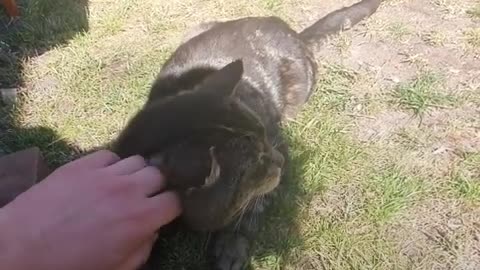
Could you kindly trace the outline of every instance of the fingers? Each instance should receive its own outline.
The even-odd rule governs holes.
[[[138,269],[147,262],[149,256],[151,252],[153,246],[157,238],[157,234],[155,236],[149,239],[140,246],[140,248],[135,251],[134,252],[118,269],[119,270],[133,270]]]
[[[102,168],[110,165],[120,160],[120,158],[114,153],[110,151],[106,150],[101,150],[87,155],[72,162],[71,163],[72,166],[81,166],[93,168]]]
[[[157,195],[148,199],[150,216],[149,214],[150,224],[152,229],[157,230],[161,227],[171,222],[181,214],[181,204],[179,199],[176,193],[169,191]]]
[[[119,161],[113,164],[106,168],[110,173],[118,175],[127,175],[135,173],[138,171],[142,170],[146,166],[146,162],[144,158],[140,156],[136,155],[135,155]]]
[[[161,191],[166,185],[166,181],[164,177],[156,167],[148,166],[136,172],[129,177],[129,181],[134,181],[138,186],[143,195],[151,196]]]

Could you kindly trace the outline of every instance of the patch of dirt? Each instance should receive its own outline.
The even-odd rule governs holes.
[[[469,270],[480,269],[480,208],[470,207],[456,200],[434,199],[430,199],[418,205],[391,226],[386,235],[395,242],[401,252],[401,254],[408,263],[410,269],[458,269]]]
[[[358,140],[363,143],[376,145],[380,149],[378,155],[382,157],[391,159],[394,163],[415,175],[423,177],[432,182],[437,182],[442,178],[441,182],[449,181],[449,176],[454,164],[463,158],[465,154],[480,152],[480,120],[478,116],[480,112],[478,108],[466,106],[448,110],[437,109],[424,116],[422,120],[412,117],[407,113],[399,111],[384,111],[370,118],[357,118],[353,132]]]
[[[391,140],[394,135],[400,130],[404,128],[416,126],[417,120],[407,113],[400,111],[383,111],[377,115],[370,117],[363,117],[357,118],[355,123],[356,129],[353,131],[361,142],[376,143],[386,143]]]
[[[435,110],[425,117],[422,122],[425,128],[429,129],[438,140],[438,141],[431,146],[437,149],[444,149],[459,153],[469,153],[480,152],[480,121],[479,117],[480,113],[480,108],[472,106],[464,106],[449,110]]]
[[[376,145],[384,150],[386,155],[394,159],[395,163],[411,172],[429,179],[437,179],[448,176],[453,164],[466,154],[480,152],[480,116],[480,109],[473,106],[467,106],[451,109],[435,109],[426,114],[421,120],[401,111],[384,111],[370,118],[361,117],[356,119],[353,132],[358,140],[364,143]]]
[[[353,220],[357,215],[361,213],[364,202],[364,199],[359,192],[360,186],[351,182],[347,184],[336,184],[330,187],[322,194],[313,198],[309,208],[309,216],[327,220],[329,220],[334,223],[337,222],[341,223]]]
[[[395,83],[413,78],[421,70],[426,69],[435,71],[448,77],[447,81],[447,89],[451,91],[465,88],[465,82],[472,84],[480,82],[480,62],[477,55],[465,48],[464,30],[480,27],[480,23],[466,14],[467,9],[474,6],[475,1],[461,1],[463,9],[459,9],[453,2],[437,0],[416,0],[394,1],[384,2],[377,12],[369,19],[360,23],[352,29],[344,32],[340,38],[336,38],[321,50],[320,57],[321,61],[338,63],[355,70],[366,68],[375,72],[386,88]],[[287,7],[292,5],[292,11],[288,14],[295,19],[296,29],[302,29],[329,12],[344,6],[353,4],[358,1],[311,1],[303,1],[302,5],[293,8],[294,2],[288,2]],[[425,35],[431,32],[440,33],[444,40],[440,46],[432,46],[425,39]],[[394,38],[400,34],[405,37],[401,39]],[[344,48],[339,51],[339,46],[348,46]],[[449,16],[453,11],[455,16]]]

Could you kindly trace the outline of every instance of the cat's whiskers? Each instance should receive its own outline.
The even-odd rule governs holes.
[[[209,244],[212,234],[211,232],[208,232],[206,242],[205,240],[204,250],[207,250],[209,246]]]
[[[276,135],[272,140],[272,148],[278,151],[278,147],[281,146],[281,145],[283,141],[281,135]]]
[[[241,207],[240,212],[240,216],[236,223],[234,227],[234,231],[238,231],[239,228],[242,222],[244,215],[249,204],[245,204],[245,205]]]
[[[234,231],[238,231],[240,225],[243,218],[244,212],[245,211],[241,211],[240,216],[237,220],[234,227]]]
[[[250,214],[250,219],[248,225],[249,231],[252,227],[252,224],[256,224],[257,220],[256,220],[258,215],[259,214],[255,212],[258,212],[258,206],[262,204],[264,199],[264,195],[263,194],[259,196],[255,198],[255,199],[252,212],[255,214],[251,215]]]

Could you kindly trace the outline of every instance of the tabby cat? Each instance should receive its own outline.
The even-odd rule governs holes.
[[[213,269],[230,270],[244,269],[248,265],[251,243],[259,226],[256,222],[263,211],[264,205],[257,202],[261,196],[264,202],[280,183],[287,153],[280,129],[283,122],[293,118],[308,99],[314,89],[317,77],[317,66],[314,51],[331,35],[351,27],[375,12],[383,0],[363,0],[355,5],[334,11],[299,33],[295,32],[283,21],[276,17],[249,17],[229,21],[204,23],[187,33],[183,42],[165,63],[151,88],[146,104],[130,121],[113,144],[113,150],[123,158],[137,154],[144,156],[153,165],[159,167],[169,180],[169,188],[179,192],[184,210],[180,220],[192,230],[213,232],[212,265]]]

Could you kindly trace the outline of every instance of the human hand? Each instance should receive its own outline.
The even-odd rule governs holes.
[[[154,196],[164,187],[165,181],[159,171],[153,167],[147,167],[143,158],[136,156],[121,160],[114,154],[108,151],[99,151],[67,164],[55,171],[44,180],[20,195],[13,201],[0,210],[0,268],[14,270],[32,269],[43,270],[60,269],[77,270],[134,270],[146,260],[150,252],[158,229],[171,221],[180,214],[180,204],[176,195],[171,192],[164,192]]]

